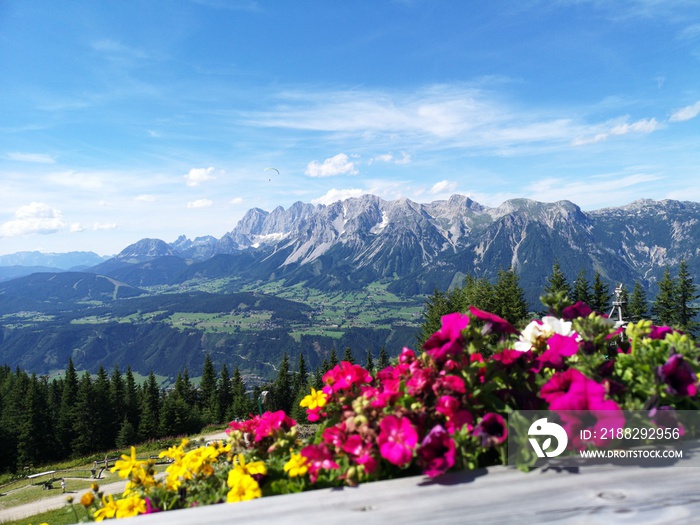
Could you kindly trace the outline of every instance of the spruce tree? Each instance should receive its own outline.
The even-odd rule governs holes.
[[[571,287],[562,270],[557,260],[556,259],[553,265],[552,272],[548,278],[544,290],[545,294],[554,294],[562,292],[571,299],[572,293]]]
[[[228,410],[232,403],[233,397],[231,386],[231,379],[227,368],[224,363],[221,368],[217,385],[217,399],[218,403],[217,416],[217,422],[221,423],[226,420]]]
[[[217,417],[217,408],[218,402],[216,394],[217,379],[215,370],[208,353],[205,356],[199,388],[199,393],[200,409],[204,423],[206,424],[215,422]]]
[[[136,430],[128,418],[124,417],[122,421],[118,432],[116,438],[115,443],[117,447],[123,449],[135,444],[138,438]]]
[[[57,423],[56,436],[58,448],[62,457],[68,457],[72,452],[71,444],[75,436],[73,428],[73,412],[75,405],[78,388],[78,378],[76,370],[73,363],[72,358],[69,358],[63,383],[63,388]]]
[[[98,430],[95,423],[94,412],[94,392],[93,383],[89,373],[86,371],[82,376],[79,383],[74,410],[74,414],[73,427],[74,437],[71,443],[71,447],[74,455],[86,455],[96,449],[97,438]]]
[[[157,381],[153,372],[150,373],[143,386],[140,407],[138,434],[141,440],[153,439],[159,437],[160,409],[161,404],[160,391]]]
[[[365,369],[368,371],[372,374],[374,374],[375,365],[374,362],[372,355],[371,350],[367,349],[366,356]]]
[[[611,304],[611,297],[609,285],[603,281],[602,276],[597,270],[594,275],[593,290],[593,297],[590,305],[593,310],[600,313],[606,313],[610,310]]]
[[[28,389],[25,397],[23,410],[18,423],[17,457],[19,465],[25,465],[45,463],[49,459],[51,451],[52,432],[49,415],[47,411],[47,402],[48,390],[43,382],[41,382],[34,373],[29,382]]]
[[[124,411],[125,415],[129,420],[134,429],[139,429],[140,401],[139,391],[132,371],[130,366],[127,366],[127,370],[125,374],[124,407]]]
[[[390,360],[385,347],[382,346],[379,354],[377,366],[377,370],[380,371],[391,365],[390,364]]]
[[[332,345],[328,360],[329,368],[329,370],[333,368],[339,364],[339,360],[337,356],[336,350],[334,345]]]
[[[652,305],[652,313],[654,320],[657,324],[673,326],[676,320],[676,310],[677,306],[676,302],[675,293],[676,284],[671,277],[669,269],[667,265],[661,278],[658,283],[659,291]]]
[[[497,281],[493,289],[493,296],[495,299],[495,303],[491,311],[513,324],[517,324],[518,322],[527,318],[528,311],[528,307],[524,297],[524,291],[519,284],[519,278],[512,269],[505,271],[499,269]]]
[[[636,281],[627,305],[627,311],[631,321],[636,322],[640,320],[648,318],[648,305],[646,293],[639,281]]]
[[[695,320],[697,314],[700,309],[694,302],[700,297],[698,293],[698,287],[694,284],[693,279],[688,270],[686,261],[683,258],[680,262],[674,292],[676,307],[676,324],[681,330],[692,333],[696,331],[699,325]]]
[[[125,386],[123,377],[117,365],[115,365],[109,384],[109,396],[112,413],[110,417],[111,432],[113,436],[116,436],[122,425],[123,420],[126,416],[125,401]]]
[[[103,366],[100,365],[93,385],[92,394],[92,407],[94,434],[93,448],[99,450],[106,450],[114,447],[116,432],[116,427],[114,424],[114,413],[110,401],[110,384],[109,377]]]
[[[573,285],[573,300],[582,302],[590,306],[593,300],[593,296],[591,291],[590,284],[587,279],[585,269],[581,269]]]
[[[352,351],[350,347],[346,347],[344,352],[343,361],[347,361],[353,364],[355,363],[354,357]]]
[[[433,295],[425,300],[423,315],[423,320],[420,331],[418,335],[418,340],[420,346],[435,332],[441,328],[441,317],[446,314],[450,313],[451,306],[448,295],[441,292],[435,288]]]
[[[465,278],[464,285],[461,289],[457,288],[449,294],[448,301],[449,311],[444,313],[462,312],[466,312],[471,305],[482,310],[493,312],[499,308],[498,299],[495,292],[495,287],[485,278],[476,278],[469,275]]]
[[[294,375],[293,388],[294,397],[297,398],[300,392],[304,393],[306,396],[308,377],[309,373],[307,367],[304,357],[303,352],[300,352],[298,361],[297,366],[297,371]]]
[[[279,368],[277,377],[272,388],[272,404],[275,410],[283,410],[287,415],[291,414],[292,404],[294,400],[292,380],[287,354],[284,352]]]
[[[233,402],[229,414],[228,418],[232,419],[237,418],[245,418],[254,411],[252,403],[246,392],[246,388],[239,370],[238,366],[236,366],[233,373],[231,385]]]

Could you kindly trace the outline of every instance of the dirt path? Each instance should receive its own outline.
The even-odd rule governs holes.
[[[55,496],[50,496],[39,499],[33,502],[12,507],[6,509],[0,510],[0,523],[27,518],[43,512],[60,508],[66,505],[66,500],[67,496],[72,496],[75,504],[79,504],[80,497],[91,489],[84,489],[77,491],[72,491]],[[100,490],[106,494],[117,494],[123,492],[127,481],[123,480],[100,485]],[[228,436],[223,432],[202,436],[206,440],[211,440],[224,439]],[[69,480],[72,478],[65,478]]]

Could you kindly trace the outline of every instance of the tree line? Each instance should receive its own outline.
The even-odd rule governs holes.
[[[486,278],[477,278],[468,274],[463,284],[447,291],[436,290],[426,301],[424,311],[424,320],[418,335],[419,344],[426,341],[430,335],[440,328],[440,320],[442,316],[452,312],[465,312],[470,305],[496,314],[517,326],[529,321],[535,314],[529,311],[524,292],[513,269],[499,270],[494,284]],[[695,319],[700,310],[697,301],[700,295],[685,261],[681,259],[676,277],[672,278],[668,266],[658,284],[658,292],[652,302],[648,299],[645,289],[639,281],[634,282],[631,294],[623,283],[621,290],[624,318],[630,322],[649,318],[658,324],[671,326],[690,333],[696,332],[700,325]],[[586,303],[596,312],[609,313],[612,307],[613,292],[599,271],[595,271],[591,283],[585,270],[581,269],[572,283],[568,279],[556,260],[542,290],[544,295],[555,294],[564,295],[574,302],[580,301]]]
[[[322,388],[322,375],[341,360],[334,347],[315,371],[310,371],[301,352],[295,371],[284,352],[275,381],[248,389],[238,368],[230,374],[225,363],[217,373],[207,353],[198,386],[193,383],[186,369],[177,376],[171,388],[163,389],[152,371],[140,385],[129,367],[124,374],[116,366],[110,376],[102,366],[94,377],[86,372],[79,374],[70,359],[63,377],[52,379],[5,366],[0,368],[0,472],[18,472],[25,468],[127,447],[145,441],[200,432],[206,425],[226,423],[237,418],[246,418],[263,410],[282,410],[305,422],[305,411],[298,406],[302,397],[309,393],[309,387]],[[382,347],[376,366],[383,368],[390,364],[386,350]],[[371,371],[375,366],[372,354],[368,350],[365,364]],[[354,361],[353,352],[347,347],[341,359]]]

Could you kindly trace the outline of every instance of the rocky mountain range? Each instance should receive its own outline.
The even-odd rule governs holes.
[[[371,194],[326,205],[315,205],[298,202],[286,209],[279,207],[270,212],[253,207],[230,232],[218,239],[210,236],[190,240],[182,236],[170,244],[158,239],[144,239],[126,248],[115,257],[90,269],[135,286],[174,284],[194,279],[235,277],[237,284],[284,279],[287,286],[301,283],[320,289],[350,290],[378,280],[391,280],[390,291],[410,295],[431,293],[434,288],[446,289],[469,273],[493,278],[500,269],[515,268],[531,302],[535,302],[556,259],[571,281],[584,268],[591,278],[596,269],[611,283],[640,281],[651,291],[666,266],[672,269],[684,258],[694,276],[700,273],[700,202],[638,200],[626,206],[586,212],[570,201],[545,203],[524,199],[509,200],[494,208],[484,206],[458,194],[447,200],[422,204],[403,199],[388,202]]]

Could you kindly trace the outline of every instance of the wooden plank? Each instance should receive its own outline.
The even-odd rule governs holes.
[[[263,524],[327,525],[357,523],[362,525],[395,523],[408,524],[492,523],[521,525],[533,523],[590,524],[661,524],[700,520],[700,451],[695,451],[688,466],[670,466],[647,468],[605,464],[563,468],[554,466],[523,473],[513,468],[500,466],[470,472],[452,473],[433,480],[422,476],[364,484],[356,488],[326,489],[299,494],[269,497],[253,501],[182,510],[139,517],[139,525],[192,525],[202,523],[213,525],[234,523]]]

